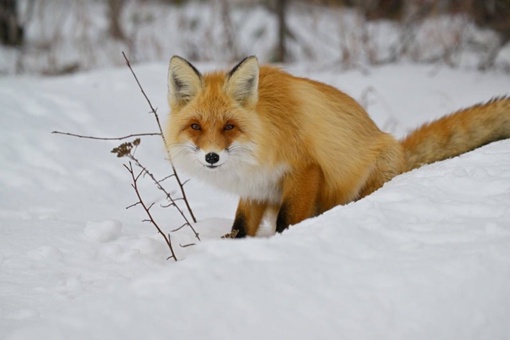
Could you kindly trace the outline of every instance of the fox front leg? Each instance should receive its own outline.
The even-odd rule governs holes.
[[[283,182],[283,202],[278,214],[276,224],[276,232],[281,233],[291,225],[296,224],[306,219],[317,215],[319,211],[319,194],[323,180],[322,172],[318,166],[311,165],[302,169],[293,171],[287,175]]]
[[[266,202],[261,202],[253,200],[245,199],[240,199],[236,213],[236,215],[232,229],[233,234],[237,231],[236,238],[242,238],[248,236],[255,236],[268,205]]]

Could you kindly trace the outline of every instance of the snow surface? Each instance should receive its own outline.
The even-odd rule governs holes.
[[[100,136],[116,136],[157,130],[146,104],[126,67],[56,78],[6,77],[0,79],[0,339],[419,339],[510,339],[510,141],[497,142],[450,160],[429,165],[398,177],[367,198],[335,209],[295,226],[280,235],[239,240],[223,240],[219,237],[230,230],[237,199],[193,180],[185,187],[199,222],[196,226],[203,241],[197,242],[188,228],[171,234],[179,261],[166,260],[169,251],[152,226],[140,220],[146,218],[139,206],[124,209],[135,201],[128,174],[110,150],[120,142],[92,141],[50,134],[54,130]],[[290,71],[335,85],[362,102],[380,126],[400,137],[417,125],[457,109],[510,92],[509,74],[446,69],[406,64],[386,66],[365,72],[332,70],[301,64],[287,67]],[[160,63],[134,67],[145,89],[162,116],[166,115],[166,65]],[[157,137],[144,137],[136,155],[161,179],[170,170],[160,141]],[[154,209],[166,233],[183,223],[173,209]],[[163,195],[146,182],[141,185],[146,202],[162,202]],[[215,65],[201,64],[200,69],[213,69]],[[178,244],[198,243],[182,249]]]

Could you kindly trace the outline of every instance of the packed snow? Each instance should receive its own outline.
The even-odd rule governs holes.
[[[146,218],[140,206],[124,209],[137,201],[126,169],[110,150],[121,142],[88,140],[52,134],[52,130],[106,137],[158,131],[148,106],[126,66],[55,78],[26,77],[0,77],[0,338],[5,339],[473,339],[510,339],[510,141],[496,142],[466,154],[400,175],[370,196],[294,226],[279,236],[267,231],[260,237],[235,240],[219,238],[230,230],[237,199],[193,179],[185,187],[196,217],[201,241],[196,240],[189,227],[170,233],[184,222],[174,208],[159,208],[165,195],[144,178],[141,191],[147,203],[156,202],[155,217],[171,237],[179,261],[167,260],[169,249],[153,226],[141,220]],[[380,127],[400,137],[423,122],[498,95],[509,94],[510,76],[495,71],[481,72],[408,64],[390,65],[359,72],[301,64],[283,66],[292,73],[329,83],[347,92],[363,104]],[[166,63],[135,65],[135,71],[162,119],[166,119]],[[161,179],[171,172],[160,137],[144,137],[135,155]],[[202,71],[218,68],[219,64],[197,64]],[[164,182],[177,198],[178,191],[171,179]]]

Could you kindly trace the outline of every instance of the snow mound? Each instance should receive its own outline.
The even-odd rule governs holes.
[[[122,225],[119,221],[113,220],[104,220],[106,221],[94,222],[87,222],[84,232],[85,235],[89,240],[103,243],[113,241],[119,238],[121,234],[122,230]]]
[[[58,248],[51,246],[42,246],[28,252],[28,257],[34,260],[43,262],[50,261],[60,261],[62,260],[64,255],[63,254]]]

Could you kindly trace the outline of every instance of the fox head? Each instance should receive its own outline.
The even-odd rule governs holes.
[[[256,145],[254,141],[258,123],[256,109],[258,98],[259,68],[257,58],[253,56],[245,58],[229,72],[214,72],[203,75],[190,63],[181,57],[175,56],[170,59],[168,75],[168,100],[171,111],[166,136],[172,162],[184,170],[201,177],[232,171],[234,175],[242,167],[256,164]]]

